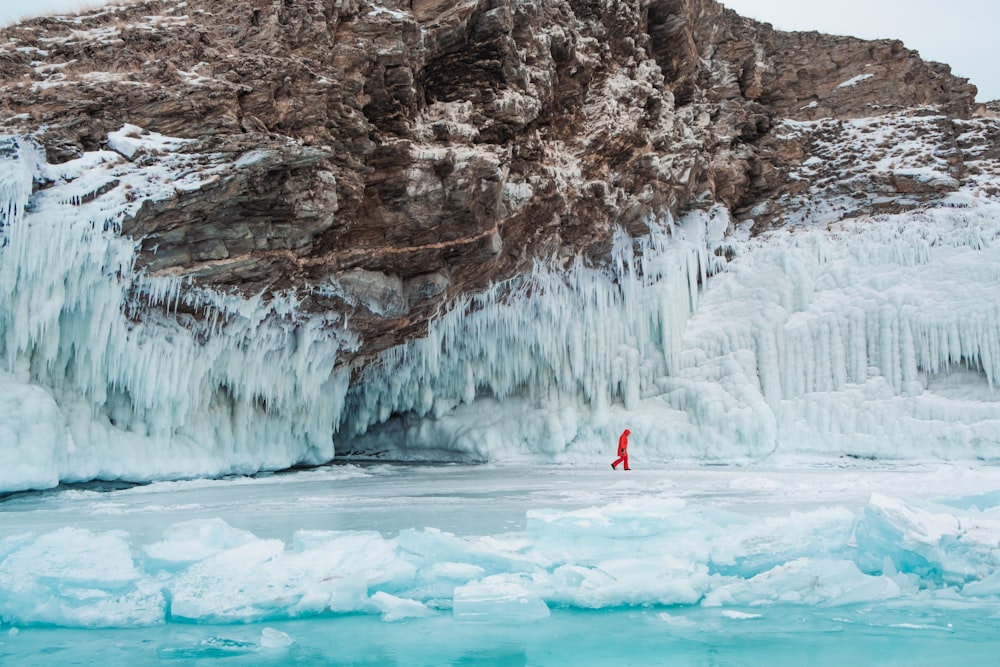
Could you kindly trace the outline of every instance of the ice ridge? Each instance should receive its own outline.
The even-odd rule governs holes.
[[[97,532],[72,526],[49,532],[14,535],[0,542],[0,622],[9,626],[120,627],[154,625],[170,622],[241,623],[329,614],[372,614],[388,622],[446,613],[467,622],[527,621],[548,616],[552,608],[602,609],[635,606],[718,607],[736,614],[781,605],[841,607],[890,602],[898,607],[961,606],[993,614],[1000,599],[996,546],[1000,528],[1000,507],[958,509],[930,502],[911,503],[875,494],[859,513],[840,506],[795,511],[783,516],[757,516],[719,510],[663,495],[572,510],[529,510],[525,534],[460,536],[432,528],[403,530],[392,538],[373,531],[297,531],[291,541],[264,539],[215,519],[191,520],[168,526],[157,541],[142,543],[124,531]]]

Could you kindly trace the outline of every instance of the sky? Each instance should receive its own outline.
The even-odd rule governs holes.
[[[1000,41],[996,38],[1000,25],[1000,3],[996,0],[954,0],[944,3],[939,0],[842,0],[821,2],[797,0],[722,0],[723,4],[745,16],[768,22],[781,30],[817,30],[825,33],[856,36],[867,39],[886,38],[900,39],[909,48],[919,51],[924,59],[949,64],[955,74],[967,78],[979,88],[978,101],[1000,100]]]
[[[796,0],[722,0],[725,5],[745,16],[768,22],[782,30],[809,30],[868,38],[898,38],[909,48],[916,49],[926,59],[949,64],[957,75],[969,78],[979,89],[978,101],[1000,100],[1000,41],[995,38],[1000,25],[1000,3],[996,0],[951,0],[946,3],[936,0],[828,0],[823,2]],[[29,8],[19,0],[0,0],[0,25],[11,23],[27,14],[34,15],[71,11],[83,7],[104,4],[104,0],[32,0]]]
[[[26,2],[19,0],[0,0],[0,26],[9,24],[24,18],[49,14],[78,11],[91,7],[107,4],[107,0],[33,0]]]

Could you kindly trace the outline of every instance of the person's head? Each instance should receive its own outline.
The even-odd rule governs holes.
[[[624,434],[625,435],[630,435],[631,431],[629,429],[625,429]]]

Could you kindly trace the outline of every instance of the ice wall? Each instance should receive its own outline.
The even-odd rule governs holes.
[[[409,456],[467,456],[478,458],[554,455],[578,438],[580,428],[588,433],[619,402],[627,410],[639,410],[644,397],[657,392],[657,382],[677,369],[686,320],[697,305],[700,284],[723,263],[712,251],[726,242],[724,235],[729,221],[723,210],[715,210],[680,228],[650,223],[649,235],[636,241],[621,233],[615,237],[611,270],[589,268],[578,262],[567,273],[538,264],[532,274],[498,285],[482,294],[462,300],[448,315],[431,324],[428,337],[386,352],[353,389],[341,431],[345,434],[357,433],[396,414],[409,413],[413,419],[394,420],[389,439],[414,447]],[[377,446],[385,445],[385,430],[379,432]],[[535,413],[524,421],[518,415],[526,410]]]
[[[738,460],[777,455],[851,455],[882,458],[996,458],[1000,452],[1000,409],[994,389],[1000,367],[1000,205],[971,198],[921,212],[842,222],[837,226],[776,232],[754,240],[741,232],[722,238],[728,219],[723,210],[694,214],[668,229],[652,225],[649,237],[635,242],[621,236],[615,246],[613,273],[576,266],[566,276],[540,266],[533,275],[470,300],[432,326],[428,338],[390,352],[349,395],[345,433],[369,431],[350,443],[357,451],[392,457],[512,460],[544,455],[563,461],[592,460],[596,453],[609,453],[624,426],[633,430],[634,455],[649,459]]]
[[[135,272],[135,243],[119,234],[121,220],[146,200],[173,197],[176,191],[204,187],[234,165],[175,140],[128,126],[108,137],[111,149],[52,166],[29,140],[0,137],[0,455],[0,490],[34,488],[93,478],[145,480],[252,472],[346,456],[415,459],[583,462],[610,453],[623,427],[633,430],[633,456],[650,460],[736,461],[801,455],[909,458],[996,458],[1000,413],[994,389],[1000,372],[1000,204],[965,193],[927,210],[751,238],[720,207],[678,220],[649,220],[649,233],[638,240],[619,232],[606,269],[577,263],[565,271],[539,264],[531,273],[464,299],[430,325],[428,337],[388,351],[349,389],[347,372],[334,372],[339,354],[357,343],[337,314],[300,316],[295,293],[267,300],[214,293],[184,282]]]
[[[339,350],[355,342],[336,317],[300,319],[294,295],[268,301],[202,291],[173,278],[155,278],[134,270],[135,244],[118,233],[121,219],[146,200],[173,196],[175,189],[198,188],[227,166],[212,157],[181,152],[182,142],[128,127],[108,138],[111,146],[127,141],[132,161],[113,151],[99,151],[60,165],[47,165],[38,148],[25,139],[0,138],[0,454],[6,463],[0,470],[0,490],[49,487],[59,482],[97,478],[138,480],[209,475],[282,467],[301,462],[321,463],[333,457],[332,426],[341,408],[347,377],[331,373]],[[32,194],[33,183],[46,186]]]

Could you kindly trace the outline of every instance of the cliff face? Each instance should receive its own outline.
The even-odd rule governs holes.
[[[867,41],[809,33],[785,33],[740,17],[712,0],[383,0],[254,0],[239,3],[157,0],[102,8],[86,16],[42,18],[0,31],[0,129],[33,136],[54,163],[108,146],[108,134],[125,126],[195,140],[182,149],[221,166],[209,184],[142,207],[122,228],[141,243],[140,270],[191,277],[201,285],[250,293],[297,289],[307,309],[345,311],[362,339],[358,360],[423,331],[427,321],[452,297],[529,270],[537,259],[565,266],[579,256],[596,265],[605,260],[616,224],[638,233],[648,218],[720,202],[761,229],[791,221],[828,160],[843,159],[843,124],[805,123],[918,113],[939,115],[942,179],[912,179],[890,172],[827,185],[860,211],[912,206],[947,191],[968,169],[956,120],[971,116],[976,88],[893,41]]]

